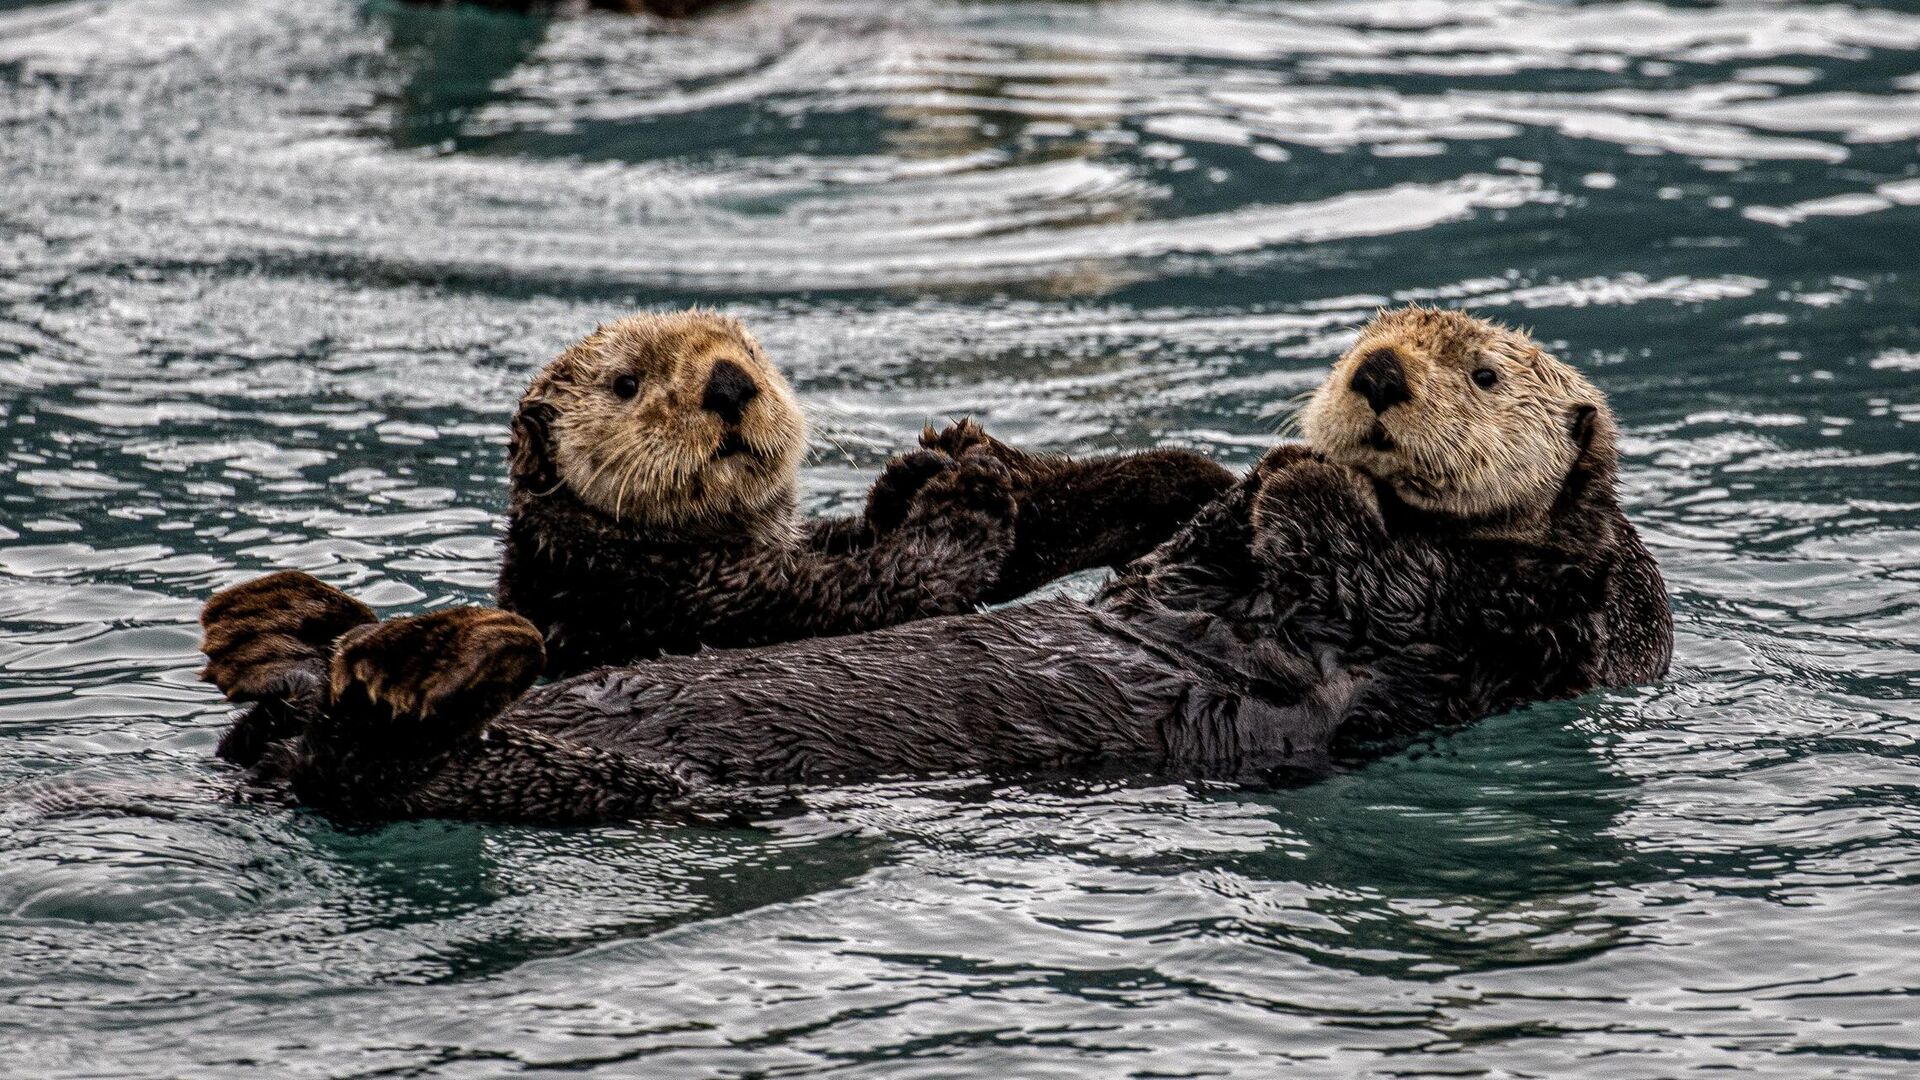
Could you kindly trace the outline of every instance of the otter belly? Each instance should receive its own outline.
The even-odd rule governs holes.
[[[712,652],[596,671],[537,689],[495,721],[663,764],[700,785],[829,782],[914,774],[1116,768],[1178,775],[1276,779],[1325,772],[1327,744],[1353,694],[1343,668],[1303,656],[1298,666],[1316,676],[1304,692],[1282,701],[1246,693],[1236,679],[1131,631],[1130,625],[1075,601],[1054,600],[990,612],[929,620],[856,636],[813,639],[760,649]]]
[[[1103,628],[1085,604],[1051,601],[996,611],[934,619],[854,636],[811,639],[760,649],[712,652],[596,671],[534,690],[496,721],[668,764],[705,783],[774,783],[859,779],[907,773],[1046,769],[1101,765],[1159,768],[1168,755],[1161,729],[1193,689],[1191,674]]]

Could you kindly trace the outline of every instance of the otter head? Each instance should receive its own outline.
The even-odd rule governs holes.
[[[1558,506],[1595,488],[1611,489],[1615,459],[1615,427],[1603,396],[1577,371],[1543,351],[1525,334],[1462,313],[1415,307],[1377,313],[1306,406],[1302,427],[1311,446],[1326,457],[1367,474],[1412,507],[1467,520],[1516,525],[1544,522]]]
[[[759,516],[790,514],[807,430],[791,389],[739,321],[710,312],[693,310],[671,314],[640,314],[607,324],[565,351],[534,378],[514,417],[509,453],[511,481],[516,492],[543,498],[564,487],[583,503],[620,523],[662,529],[730,527]]]

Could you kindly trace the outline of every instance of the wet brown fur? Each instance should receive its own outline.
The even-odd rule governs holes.
[[[338,639],[329,662],[328,691],[336,703],[356,693],[385,705],[393,715],[429,719],[446,710],[464,715],[498,710],[538,678],[544,663],[544,645],[538,632],[524,619],[496,609],[461,608],[459,617],[439,620],[395,620],[353,627]]]
[[[270,744],[299,734],[304,716],[323,698],[326,665],[337,639],[357,627],[375,623],[378,617],[367,605],[303,573],[280,571],[216,593],[201,609],[203,636],[200,648],[208,660],[199,677],[219,687],[228,700],[251,705],[247,715],[227,731],[217,751],[223,759],[253,765]]]

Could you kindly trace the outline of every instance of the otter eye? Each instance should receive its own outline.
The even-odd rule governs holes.
[[[615,394],[622,399],[631,399],[637,394],[639,387],[637,378],[629,374],[624,374],[615,378],[612,383],[612,389]]]
[[[1494,386],[1498,380],[1497,372],[1491,368],[1482,367],[1472,372],[1471,378],[1476,385],[1483,389],[1488,389]]]

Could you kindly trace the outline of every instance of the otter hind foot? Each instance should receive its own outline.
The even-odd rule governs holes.
[[[199,677],[215,685],[230,701],[245,702],[273,700],[304,692],[318,682],[335,640],[352,628],[376,621],[374,612],[361,602],[307,574],[290,571],[271,574],[216,593],[203,607],[200,617],[203,633],[201,651],[209,658]]]
[[[356,628],[340,638],[330,666],[329,683],[335,714],[368,712],[385,720],[431,721],[476,731],[527,689],[541,673],[546,659],[542,636],[525,618],[497,609],[461,607]]]
[[[694,783],[664,763],[577,743],[505,722],[487,731],[488,723],[511,705],[541,674],[546,660],[541,634],[526,619],[497,609],[462,607],[357,628],[341,639],[331,665],[332,706],[322,721],[306,729],[312,757],[298,766],[294,785],[303,801],[349,819],[377,820],[421,816],[470,818],[554,825],[587,823],[649,815],[686,797]]]

